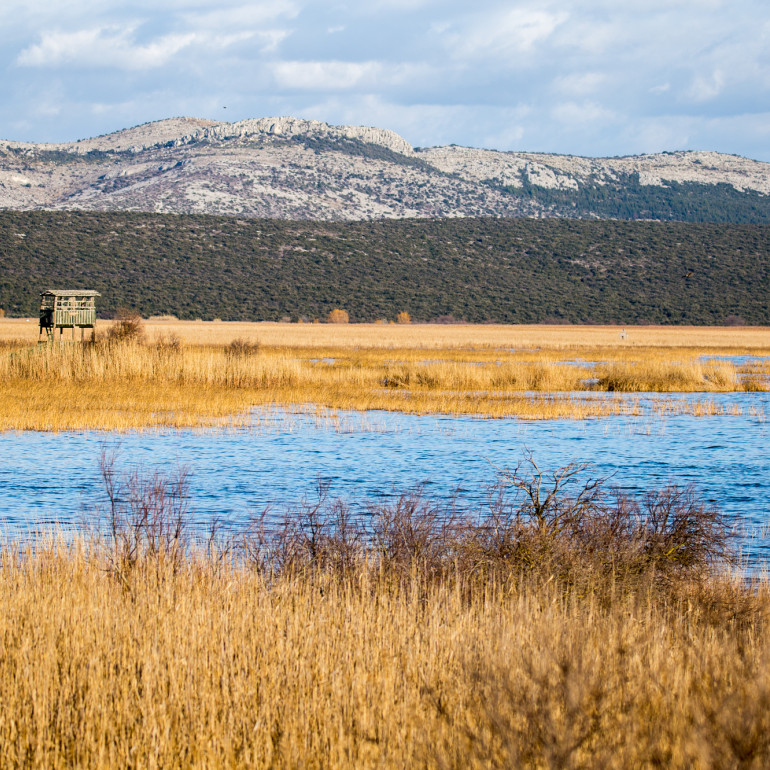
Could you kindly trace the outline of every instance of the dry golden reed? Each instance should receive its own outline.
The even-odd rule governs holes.
[[[535,364],[513,361],[499,364],[471,365],[460,362],[379,363],[374,361],[321,359],[296,355],[295,351],[260,349],[256,354],[233,344],[225,348],[156,346],[132,344],[32,348],[5,354],[0,360],[0,379],[4,396],[0,409],[0,429],[60,430],[77,428],[126,429],[143,427],[248,424],[250,407],[268,405],[317,405],[334,409],[391,410],[420,414],[431,413],[465,414],[492,417],[516,415],[523,418],[596,417],[617,414],[673,413],[720,414],[726,409],[707,400],[662,400],[641,402],[633,397],[572,393],[592,370],[549,363]],[[701,377],[680,390],[722,390]]]
[[[766,327],[637,326],[625,328],[625,338],[621,337],[623,329],[617,326],[525,325],[474,325],[394,324],[390,325],[360,324],[343,325],[161,320],[149,320],[144,322],[147,334],[152,339],[159,335],[177,335],[185,344],[226,345],[235,338],[256,339],[268,346],[306,348],[332,347],[440,349],[463,348],[528,349],[587,349],[600,347],[612,349],[655,348],[696,348],[706,352],[713,350],[766,354],[770,349],[770,329]],[[38,319],[2,318],[0,322],[0,341],[19,340],[30,345],[38,338]],[[99,321],[100,328],[111,323]]]
[[[480,584],[453,578],[425,582],[418,569],[399,581],[367,568],[343,578],[306,573],[269,578],[223,557],[190,554],[180,563],[157,558],[140,563],[123,582],[114,578],[103,546],[80,542],[39,545],[33,553],[5,548],[0,575],[0,766],[7,768],[123,767],[146,768],[227,767],[436,768],[543,767],[621,768],[657,765],[674,768],[765,767],[770,760],[770,658],[763,612],[768,602],[767,584],[756,585],[751,596],[727,576],[674,591],[663,598],[648,591],[569,594],[545,579]],[[754,608],[739,622],[729,608],[747,602]]]
[[[34,346],[6,339],[0,352],[0,381],[4,396],[0,410],[0,429],[61,430],[75,428],[129,429],[143,427],[248,424],[250,407],[265,405],[321,406],[334,409],[391,410],[418,414],[438,413],[533,419],[598,417],[616,414],[670,413],[717,414],[725,410],[707,399],[683,400],[597,397],[584,391],[627,393],[717,392],[767,389],[770,364],[761,358],[770,348],[723,348],[698,346],[699,335],[689,329],[689,343],[665,347],[581,342],[574,334],[571,346],[498,348],[491,343],[516,327],[471,327],[476,342],[468,343],[468,327],[441,328],[396,324],[397,333],[384,326],[319,325],[323,332],[304,335],[304,325],[186,324],[159,321],[145,324],[140,336],[126,337],[119,322],[97,344]],[[748,350],[756,355],[741,367],[717,357]],[[756,330],[741,330],[732,341],[758,345],[763,336]],[[273,328],[272,343],[255,338],[254,328]],[[398,339],[413,346],[385,346],[384,341]],[[312,339],[327,341],[325,346],[302,346]],[[545,328],[544,338],[558,332]],[[216,337],[221,343],[201,344]],[[368,346],[357,344],[365,336]]]

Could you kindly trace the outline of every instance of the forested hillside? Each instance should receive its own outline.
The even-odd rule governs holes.
[[[416,320],[461,320],[471,322],[673,323],[720,324],[732,316],[751,324],[770,324],[770,227],[754,225],[519,219],[427,219],[337,223],[247,219],[169,214],[0,211],[0,307],[10,315],[36,315],[38,293],[44,288],[92,288],[101,292],[100,312],[107,317],[121,307],[137,310],[143,315],[173,314],[185,319],[266,320],[323,318],[332,307],[348,310],[351,321],[372,321],[406,311]]]
[[[506,186],[502,188],[514,198],[537,210],[539,205],[548,216],[628,220],[651,220],[691,222],[770,224],[770,197],[757,191],[738,190],[727,184],[704,185],[691,182],[669,182],[665,185],[642,185],[637,174],[628,174],[611,183],[586,184],[574,190],[552,189],[533,185],[524,177],[520,187]]]

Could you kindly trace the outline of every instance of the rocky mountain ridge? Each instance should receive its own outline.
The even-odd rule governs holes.
[[[38,144],[0,140],[0,208],[20,210],[34,209],[115,210],[210,214],[288,219],[343,220],[425,217],[477,217],[564,216],[581,218],[686,219],[693,221],[770,221],[770,164],[715,152],[677,152],[615,158],[588,158],[538,153],[503,152],[454,146],[415,148],[393,131],[363,126],[334,126],[321,122],[278,116],[229,123],[190,118],[176,118],[150,123],[99,137],[61,144]]]

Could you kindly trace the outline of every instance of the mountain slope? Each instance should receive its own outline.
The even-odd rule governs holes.
[[[0,142],[0,208],[185,213],[303,220],[357,220],[424,217],[562,217],[770,223],[770,164],[711,152],[682,152],[622,158],[595,159],[531,153],[511,153],[451,146],[416,149],[392,131],[366,127],[336,126],[291,118],[266,118],[225,124],[186,117],[147,124],[101,137],[57,145]]]

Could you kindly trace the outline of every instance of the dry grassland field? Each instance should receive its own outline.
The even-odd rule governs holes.
[[[501,473],[485,508],[461,510],[412,490],[370,505],[364,522],[354,504],[326,498],[288,508],[273,520],[255,512],[238,528],[203,533],[193,525],[184,471],[122,470],[105,450],[102,455],[103,504],[88,500],[80,529],[62,538],[50,533],[0,546],[0,767],[213,768],[766,768],[770,764],[770,582],[761,564],[748,570],[738,550],[734,522],[692,490],[667,486],[631,496],[583,475],[588,467],[573,463],[546,475],[530,460]],[[600,417],[616,414],[733,414],[714,394],[741,391],[745,401],[763,397],[770,377],[770,329],[750,328],[256,324],[127,319],[100,323],[94,340],[38,345],[36,320],[0,319],[0,431],[130,430],[162,427],[249,425],[253,407],[264,405],[539,419]]]
[[[250,408],[264,404],[363,410],[391,410],[418,414],[437,413],[536,419],[634,414],[650,408],[661,414],[684,411],[705,415],[722,412],[706,395],[714,392],[766,390],[770,371],[770,332],[767,328],[502,326],[381,324],[298,324],[156,321],[100,322],[95,345],[72,344],[66,331],[61,345],[37,347],[37,322],[33,319],[1,319],[0,324],[0,375],[7,398],[0,410],[0,429],[62,430],[76,428],[126,429],[165,426],[248,424]],[[703,397],[684,402],[661,397],[643,407],[638,399],[598,398],[587,390],[609,393],[703,393]]]
[[[621,349],[639,347],[677,348],[685,347],[739,351],[770,350],[770,328],[766,327],[608,326],[463,324],[459,325],[425,324],[306,324],[185,321],[150,319],[144,321],[147,337],[152,340],[173,334],[190,345],[226,345],[236,339],[257,341],[267,346],[301,348],[335,347],[440,349],[445,348],[495,348],[504,349],[527,348],[566,348],[603,347]],[[2,318],[0,322],[0,341],[8,342],[17,340],[32,343],[38,340],[38,319]],[[99,329],[109,328],[111,321],[99,321]],[[626,339],[619,337],[625,329]]]

